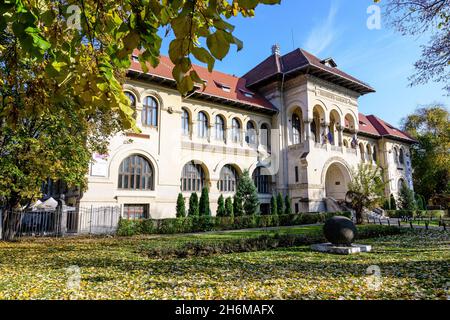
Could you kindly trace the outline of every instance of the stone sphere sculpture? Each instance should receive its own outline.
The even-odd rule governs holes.
[[[348,218],[341,216],[336,216],[327,220],[323,228],[324,235],[329,242],[336,246],[351,246],[352,243],[356,235],[357,230],[353,222]]]

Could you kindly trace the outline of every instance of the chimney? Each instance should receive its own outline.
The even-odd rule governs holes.
[[[272,46],[272,54],[275,55],[280,55],[280,45],[278,44],[276,44]]]

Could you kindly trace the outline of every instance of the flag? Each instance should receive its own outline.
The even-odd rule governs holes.
[[[356,136],[357,135],[353,136],[353,138],[351,142],[351,144],[352,148],[356,148],[356,147],[358,143],[356,137]]]
[[[333,140],[333,136],[331,132],[329,131],[327,136],[328,140],[330,143],[331,144],[335,143],[334,142]]]

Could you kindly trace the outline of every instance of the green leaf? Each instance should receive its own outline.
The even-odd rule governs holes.
[[[230,43],[227,39],[227,33],[221,30],[217,30],[216,32],[212,34],[207,37],[207,45],[212,54],[216,59],[221,60],[228,54],[230,47]]]

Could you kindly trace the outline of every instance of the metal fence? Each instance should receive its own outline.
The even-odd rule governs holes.
[[[1,221],[0,230],[0,238],[4,240],[10,240],[25,237],[57,237],[75,235],[87,235],[91,234],[96,235],[115,234],[121,214],[121,206],[115,206],[93,207],[65,208],[58,207],[56,210],[20,211],[0,212]]]

